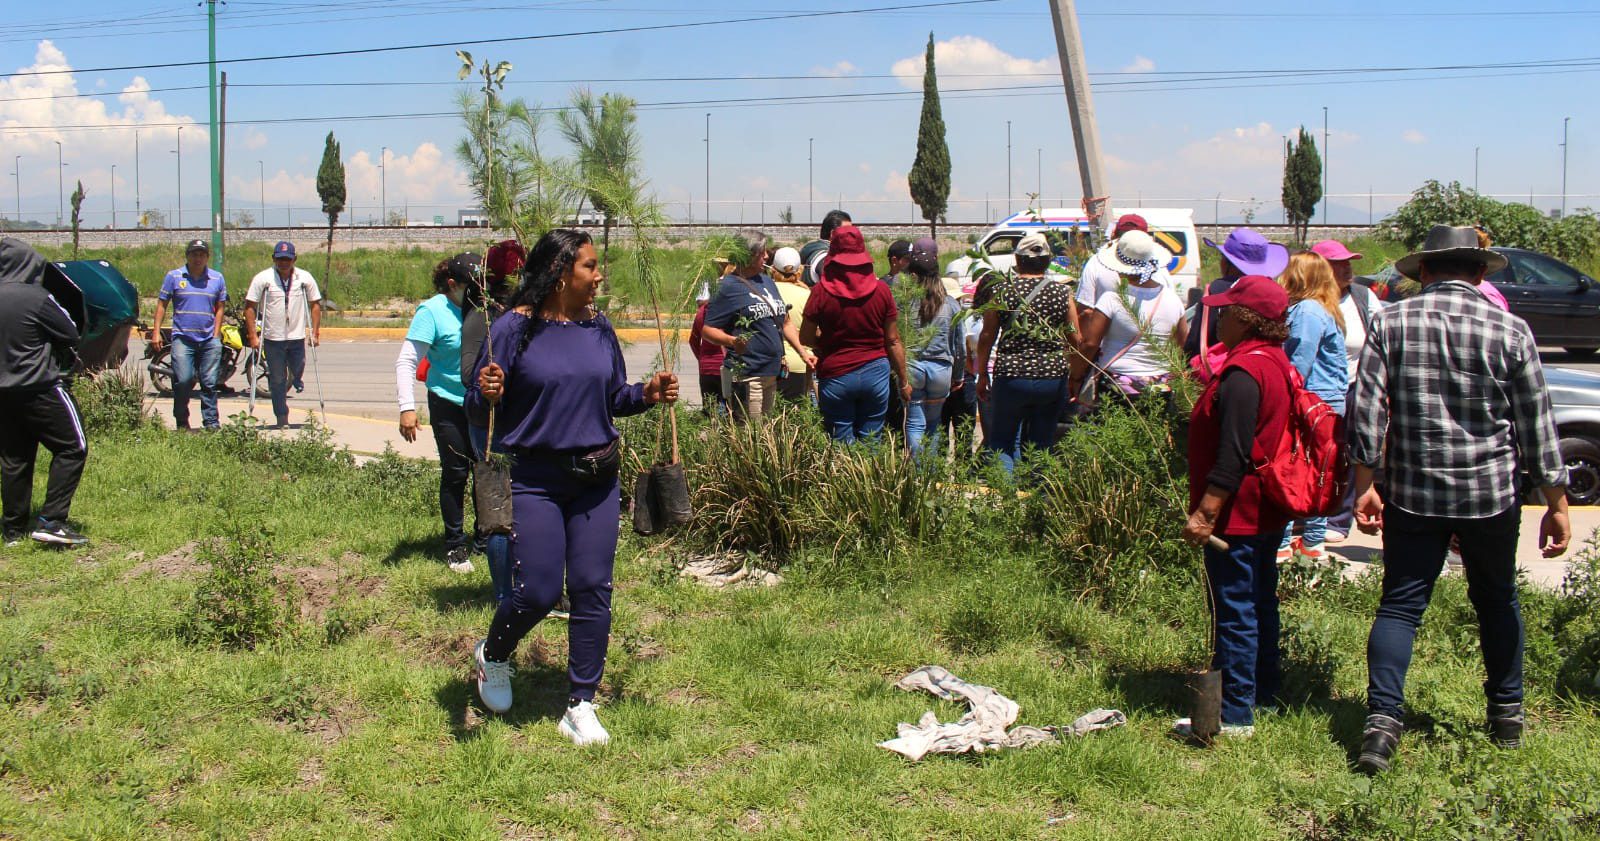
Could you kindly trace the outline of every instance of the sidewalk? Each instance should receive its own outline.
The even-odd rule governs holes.
[[[317,419],[332,432],[334,446],[347,448],[361,460],[381,455],[387,445],[392,445],[396,452],[405,457],[436,460],[438,455],[431,428],[425,425],[419,426],[416,443],[408,443],[400,435],[397,421],[376,419],[344,414],[330,413]],[[295,406],[290,407],[290,428],[282,431],[263,429],[263,434],[277,436],[293,436],[317,413],[313,402],[311,409]],[[257,405],[256,415],[263,425],[272,423],[271,405]],[[157,411],[163,422],[170,429],[175,427],[170,411]],[[192,421],[198,421],[198,405],[195,406]]]

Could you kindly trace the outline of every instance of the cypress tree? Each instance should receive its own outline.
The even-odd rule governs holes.
[[[1301,126],[1296,141],[1290,141],[1287,151],[1282,191],[1283,206],[1300,242],[1305,242],[1308,237],[1308,225],[1322,196],[1321,181],[1321,161],[1313,137]]]
[[[325,295],[330,284],[331,262],[331,249],[336,221],[345,206],[347,195],[345,179],[345,168],[341,160],[340,146],[331,130],[326,138],[324,150],[317,176],[317,188],[322,204],[322,210],[328,218],[325,267],[323,275],[323,288]]]
[[[945,215],[950,191],[950,176],[951,166],[937,84],[935,66],[935,43],[933,33],[930,32],[925,55],[924,93],[915,159],[908,175],[909,192],[930,225],[930,232],[936,236],[936,224]]]

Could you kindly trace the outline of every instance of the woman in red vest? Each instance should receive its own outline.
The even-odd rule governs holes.
[[[1245,276],[1224,292],[1203,297],[1204,306],[1219,308],[1218,337],[1230,352],[1193,408],[1190,432],[1190,514],[1184,533],[1185,540],[1202,546],[1212,601],[1216,645],[1212,667],[1222,672],[1221,724],[1223,736],[1247,737],[1253,733],[1253,709],[1274,705],[1279,682],[1279,611],[1275,552],[1290,518],[1262,498],[1260,481],[1253,468],[1261,452],[1271,452],[1284,432],[1291,404],[1289,362],[1281,347],[1287,335],[1287,292],[1269,277]],[[1207,543],[1214,534],[1228,545],[1226,549]],[[1184,732],[1189,722],[1181,719],[1176,729]]]

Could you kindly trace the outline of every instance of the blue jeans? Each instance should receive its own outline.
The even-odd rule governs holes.
[[[274,414],[278,424],[288,424],[289,414],[286,395],[291,381],[300,381],[303,375],[306,353],[304,340],[263,340],[264,359],[267,368],[269,388]]]
[[[1301,525],[1302,531],[1302,544],[1310,546],[1322,546],[1325,541],[1327,528],[1329,521],[1329,517],[1313,517],[1293,522],[1287,527],[1278,548],[1287,548],[1291,543],[1296,522]]]
[[[1401,718],[1404,699],[1404,685],[1416,633],[1442,567],[1452,534],[1458,536],[1470,601],[1476,612],[1487,679],[1483,685],[1487,703],[1509,704],[1523,701],[1523,661],[1524,629],[1516,587],[1516,552],[1521,522],[1520,506],[1514,505],[1498,516],[1476,519],[1419,516],[1390,505],[1384,508],[1383,548],[1384,574],[1380,601],[1366,648],[1369,666],[1368,711]]]
[[[951,364],[943,361],[917,360],[907,366],[912,388],[911,402],[906,412],[906,435],[908,448],[914,453],[921,453],[925,434],[930,440],[930,446],[936,449],[944,403],[950,392],[952,372]]]
[[[890,364],[887,358],[881,358],[860,366],[840,376],[819,379],[818,388],[818,405],[832,439],[840,442],[850,443],[879,434],[883,428],[889,404],[890,376]]]
[[[486,556],[491,578],[493,593],[497,603],[502,603],[510,597],[511,585],[510,535],[497,533],[484,536]],[[481,461],[488,448],[488,428],[469,424],[468,430],[476,459]],[[474,484],[474,493],[478,490]]]
[[[1216,645],[1212,667],[1222,672],[1221,722],[1225,725],[1252,725],[1254,708],[1271,704],[1279,688],[1281,654],[1279,646],[1280,622],[1277,591],[1278,575],[1275,556],[1279,535],[1275,533],[1252,536],[1225,536],[1230,548],[1226,552],[1207,546],[1203,555],[1215,610]]]
[[[997,454],[1006,473],[1011,475],[1025,445],[1046,450],[1055,443],[1058,422],[1067,401],[1066,378],[1031,378],[997,377],[990,390],[990,422],[986,428],[985,447]]]
[[[189,403],[192,390],[198,379],[203,426],[216,429],[220,424],[218,408],[218,378],[221,355],[221,340],[216,337],[198,341],[174,334],[170,351],[173,382],[173,415],[178,428],[189,428]]]

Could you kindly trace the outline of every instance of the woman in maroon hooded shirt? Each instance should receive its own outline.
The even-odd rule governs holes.
[[[878,279],[859,228],[846,224],[832,231],[828,255],[804,311],[801,344],[814,348],[817,357],[818,405],[833,439],[846,443],[877,435],[882,430],[888,409],[891,370],[899,379],[902,400],[910,403],[910,389],[904,350],[897,324],[898,309],[889,286]]]
[[[1284,432],[1291,405],[1290,364],[1281,347],[1287,335],[1287,293],[1269,277],[1244,276],[1224,292],[1203,297],[1203,306],[1221,308],[1216,331],[1229,354],[1193,408],[1189,438],[1191,513],[1184,531],[1185,539],[1202,547],[1214,611],[1215,652],[1212,667],[1222,672],[1222,735],[1251,736],[1254,709],[1275,704],[1280,665],[1276,551],[1289,517],[1263,498],[1260,479],[1253,469],[1263,453],[1271,454]],[[1215,535],[1226,543],[1226,548],[1208,542]],[[1189,722],[1180,719],[1178,730],[1183,731]]]

